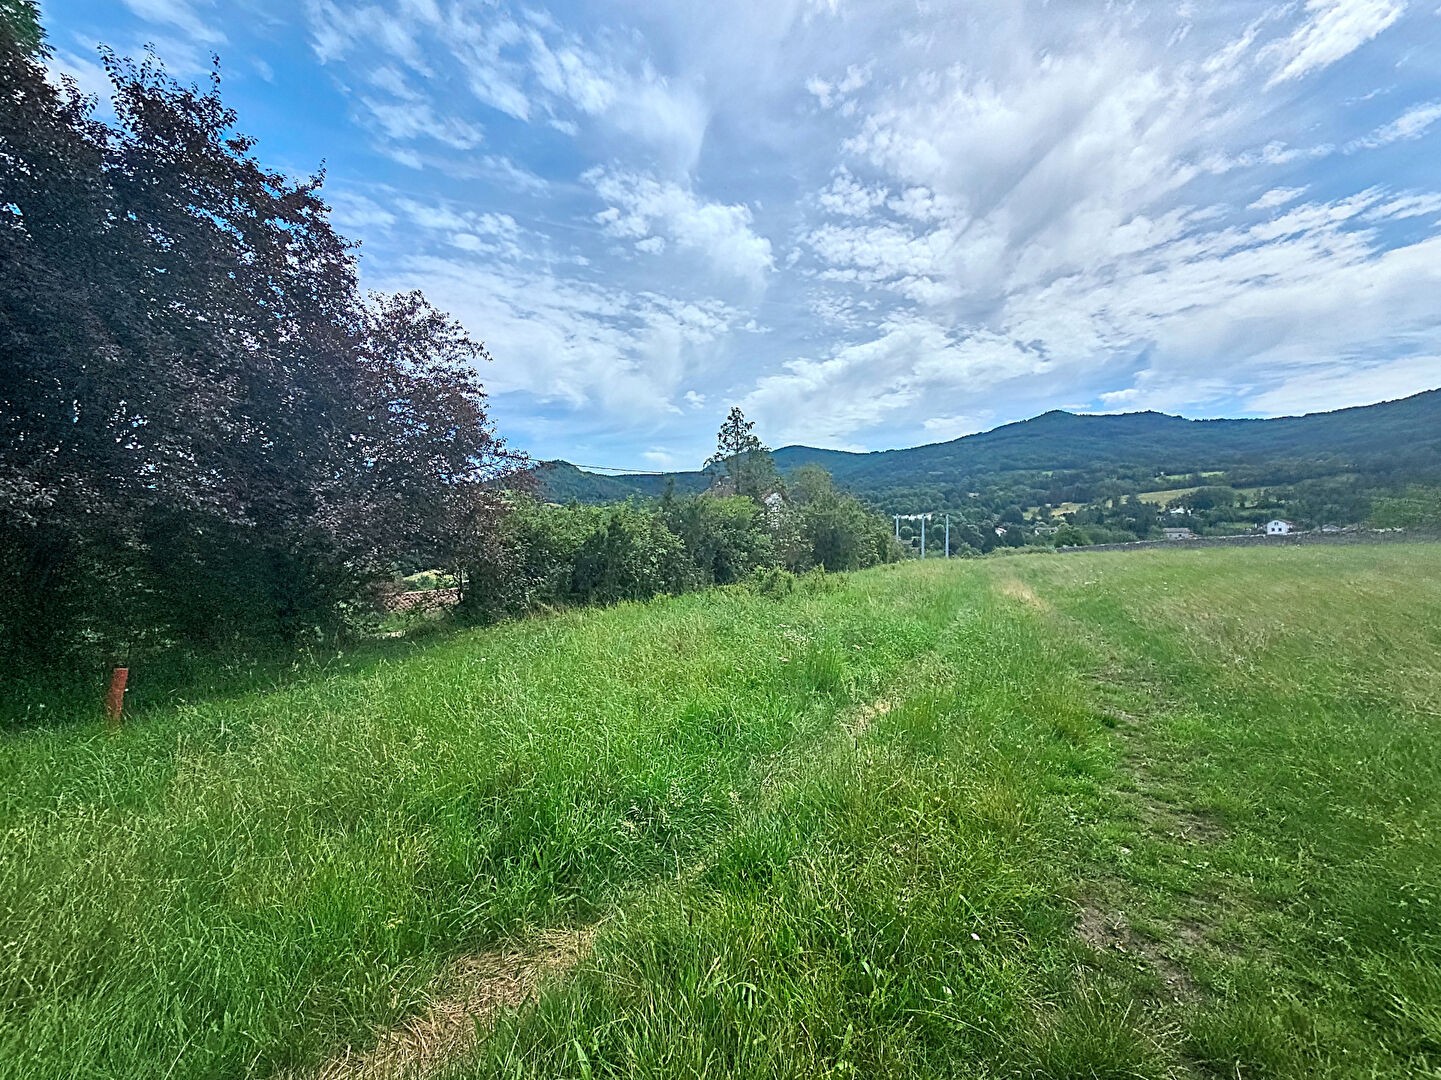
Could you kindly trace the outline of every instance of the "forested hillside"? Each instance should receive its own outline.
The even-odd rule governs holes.
[[[1265,521],[1281,516],[1302,528],[1441,527],[1441,391],[1430,391],[1397,401],[1304,416],[1253,420],[1191,420],[1154,412],[1113,415],[1078,415],[1057,411],[945,443],[863,454],[789,445],[772,455],[783,481],[805,465],[820,465],[833,474],[839,486],[887,514],[938,514],[937,525],[949,518],[953,553],[1032,545],[1066,546],[1160,538],[1179,526],[1202,536],[1255,532]],[[604,502],[699,490],[711,483],[705,472],[600,477],[559,461],[545,465],[538,479],[553,501]],[[921,524],[902,520],[899,537],[919,553]]]
[[[1079,415],[1057,411],[948,442],[863,454],[792,445],[775,450],[774,461],[784,475],[804,464],[822,464],[843,486],[891,512],[920,512],[975,496],[993,503],[1083,502],[1154,489],[1156,479],[1225,471],[1231,483],[1246,486],[1285,484],[1354,471],[1415,479],[1441,470],[1441,389],[1397,401],[1304,416],[1269,419],[1191,420],[1155,412],[1114,415]],[[548,465],[542,479],[552,499],[591,502],[660,494],[669,478],[683,491],[706,486],[703,474],[596,476],[560,462]]]

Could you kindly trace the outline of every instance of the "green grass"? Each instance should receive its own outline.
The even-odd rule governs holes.
[[[666,1076],[915,1077],[1422,1076],[1441,1067],[1441,545],[1163,551],[917,563],[815,582],[779,599],[737,589],[571,614],[363,652],[276,684],[148,705],[115,737],[88,720],[14,731],[0,745],[0,1077],[304,1075],[418,1012],[449,961],[564,927],[595,927],[594,951],[528,1009],[503,1014],[489,1038],[451,1063],[454,1077]]]
[[[1191,486],[1150,491],[1138,493],[1137,497],[1140,501],[1160,506],[1164,506],[1182,497],[1200,490],[1202,486]],[[1240,495],[1248,499],[1253,499],[1263,494],[1266,489],[1262,487],[1244,487],[1233,489]]]

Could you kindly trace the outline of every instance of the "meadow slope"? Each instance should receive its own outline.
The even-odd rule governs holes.
[[[78,720],[13,732],[0,741],[0,1077],[372,1077],[390,1070],[449,1077],[1352,1077],[1441,1075],[1441,545],[1157,551],[914,563],[806,583],[783,597],[738,588],[545,618],[370,653],[270,686],[145,708],[115,737]]]

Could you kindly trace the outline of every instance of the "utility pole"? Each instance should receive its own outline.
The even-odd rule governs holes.
[[[949,512],[945,516],[945,558],[950,559],[949,541],[950,537],[950,529]]]
[[[899,530],[899,523],[902,519],[909,522],[920,521],[920,557],[925,559],[927,542],[926,525],[932,516],[933,512],[902,515],[898,514],[894,515],[895,521],[895,534],[898,541],[900,537]],[[947,557],[949,557],[949,521],[947,520],[946,534],[947,538]]]

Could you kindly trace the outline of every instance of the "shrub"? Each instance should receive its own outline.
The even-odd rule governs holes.
[[[753,570],[749,583],[750,588],[761,595],[776,598],[780,598],[789,595],[795,591],[797,581],[796,576],[784,568],[772,566]]]
[[[604,521],[584,540],[576,554],[571,576],[570,591],[572,598],[581,603],[612,603],[617,601],[646,599],[664,593],[679,593],[700,584],[700,574],[679,537],[668,529],[658,514],[626,503],[611,508]]]

